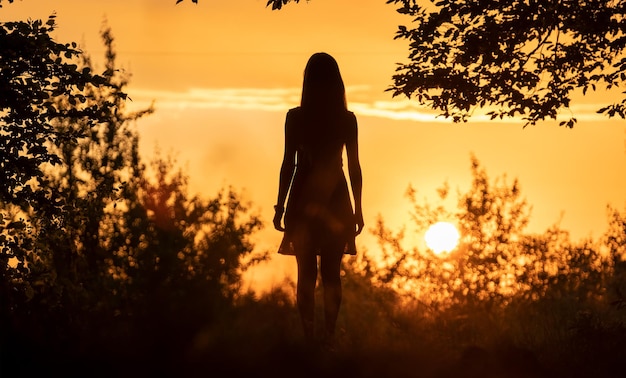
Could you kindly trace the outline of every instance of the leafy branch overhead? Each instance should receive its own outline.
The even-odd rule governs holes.
[[[288,3],[293,2],[298,3],[301,1],[299,0],[268,0],[266,5],[267,7],[271,6],[273,11],[274,10],[278,10],[282,9],[282,7]],[[177,5],[185,0],[177,0],[176,3]],[[199,0],[191,0],[192,2],[197,4]]]
[[[625,1],[602,0],[578,1],[546,0],[481,1],[461,0],[440,0],[430,7],[420,6],[416,0],[388,0],[387,3],[399,4],[397,11],[412,18],[414,27],[400,26],[395,38],[409,40],[409,63],[399,64],[390,89],[394,94],[412,97],[456,121],[466,120],[475,107],[489,107],[492,119],[522,115],[528,126],[549,118],[555,119],[560,111],[569,108],[573,94],[578,90],[585,94],[590,90],[619,88],[626,78],[626,61],[624,57],[626,21],[624,17]],[[597,111],[608,115],[625,117],[626,98],[618,103],[609,105]],[[574,117],[560,123],[572,127],[576,121]]]

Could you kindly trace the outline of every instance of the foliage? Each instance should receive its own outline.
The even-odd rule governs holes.
[[[538,235],[524,233],[530,214],[530,208],[522,197],[518,182],[507,183],[505,178],[497,179],[491,184],[486,172],[473,157],[471,167],[473,179],[471,187],[467,193],[459,193],[458,212],[453,214],[445,212],[442,206],[434,208],[427,204],[417,203],[413,189],[409,191],[416,233],[422,232],[437,219],[454,219],[462,236],[459,246],[446,257],[435,256],[430,250],[423,250],[416,246],[409,248],[403,246],[404,233],[394,233],[386,228],[383,221],[379,220],[376,230],[383,255],[382,266],[378,268],[377,280],[407,292],[423,303],[443,309],[458,306],[505,306],[513,301],[526,301],[531,302],[549,298],[571,297],[584,302],[597,300],[605,295],[604,288],[610,272],[611,262],[601,254],[599,244],[585,240],[575,243],[570,241],[568,233],[555,226]],[[445,188],[439,191],[442,201],[449,193]]]
[[[447,358],[441,364],[451,368],[447,375],[440,372],[433,376],[459,376],[470,371],[471,376],[497,375],[506,376],[618,376],[624,373],[619,361],[626,348],[623,338],[626,334],[624,304],[624,252],[626,229],[625,214],[609,207],[609,230],[602,240],[570,240],[569,234],[555,225],[538,235],[525,232],[531,209],[522,197],[518,181],[508,183],[505,176],[491,182],[476,158],[471,159],[472,184],[468,192],[459,192],[457,211],[453,212],[432,202],[418,203],[415,189],[409,188],[407,195],[411,203],[412,231],[419,235],[431,224],[442,219],[455,222],[463,235],[458,248],[447,255],[436,256],[431,251],[407,242],[407,228],[397,232],[388,229],[381,217],[375,229],[380,245],[379,258],[368,258],[355,266],[355,272],[378,288],[391,288],[399,294],[394,318],[387,320],[419,338],[427,335],[436,339],[427,341]],[[447,199],[449,189],[447,184],[437,191],[441,202]],[[396,317],[413,317],[406,325]]]
[[[410,44],[409,62],[399,65],[390,90],[396,95],[412,97],[456,121],[465,121],[475,107],[489,107],[492,119],[522,115],[528,126],[548,118],[556,119],[558,113],[569,107],[573,93],[580,89],[583,94],[600,86],[608,89],[620,87],[626,78],[626,59],[624,53],[626,42],[624,17],[626,2],[609,0],[577,1],[542,0],[521,1],[503,1],[437,0],[432,7],[421,5],[415,0],[388,0],[387,3],[399,4],[398,12],[411,17],[414,27],[400,26],[395,38],[406,39]],[[625,100],[602,108],[597,112],[626,118]],[[572,117],[560,123],[572,128],[577,119]]]
[[[607,286],[609,299],[613,303],[622,308],[626,308],[626,212],[621,212],[614,208],[608,206],[609,228],[606,233],[604,242],[608,248],[610,259],[614,273]]]
[[[55,18],[53,14],[45,23],[40,20],[9,22],[0,23],[0,43],[3,47],[0,56],[0,123],[1,127],[0,144],[4,147],[0,153],[0,164],[3,168],[0,180],[0,201],[26,209],[33,207],[50,216],[62,206],[58,194],[46,182],[42,170],[42,166],[61,164],[60,157],[50,151],[49,147],[76,140],[84,135],[78,129],[71,132],[60,132],[54,129],[53,123],[65,119],[82,119],[91,126],[105,120],[107,110],[115,105],[112,101],[93,103],[90,99],[90,89],[108,86],[115,89],[104,75],[95,75],[89,67],[79,67],[74,60],[81,54],[75,43],[63,44],[55,42],[50,35],[55,27]],[[57,100],[61,97],[74,106],[64,109],[58,108]],[[120,91],[113,91],[121,100],[127,96]]]
[[[299,3],[300,0],[268,0],[266,6],[272,6],[272,10],[278,10],[282,9],[282,7],[288,3],[292,2]]]
[[[266,5],[268,8],[271,4],[272,10],[278,10],[282,9],[282,7],[288,3],[292,2],[299,3],[300,0],[268,0]],[[178,4],[184,1],[185,0],[176,0],[176,4]],[[197,4],[199,0],[192,0],[192,2]]]
[[[39,171],[35,193],[55,193],[52,212],[47,206],[24,203],[21,207],[10,200],[2,203],[2,213],[14,213],[12,222],[25,225],[22,233],[13,235],[3,232],[3,268],[10,259],[12,264],[17,264],[18,270],[8,269],[3,276],[6,282],[22,285],[30,300],[34,294],[33,277],[37,277],[36,281],[39,287],[47,285],[55,276],[73,281],[86,279],[97,280],[100,276],[99,272],[86,271],[77,265],[86,260],[92,270],[103,252],[97,248],[99,225],[104,216],[104,209],[112,202],[112,198],[122,185],[122,177],[134,177],[139,169],[130,166],[133,161],[137,162],[137,148],[133,146],[128,123],[151,110],[127,116],[123,112],[125,95],[122,91],[127,82],[125,78],[121,78],[113,65],[112,38],[108,30],[103,32],[109,59],[101,86],[87,85],[82,88],[79,102],[72,94],[52,92],[46,101],[46,109],[31,108],[35,117],[44,117],[52,109],[63,117],[50,117],[46,126],[52,138],[39,141],[44,155],[54,159],[54,166],[45,166],[38,155],[26,154],[18,158]],[[82,55],[82,61],[63,63],[78,72],[92,72],[88,56]],[[18,181],[7,181],[7,186],[13,191],[25,192]],[[21,134],[9,125],[6,136],[11,139],[20,139]],[[46,67],[30,67],[36,74],[44,74]],[[97,117],[84,112],[80,109],[98,109]],[[57,296],[49,295],[45,299],[54,303]],[[29,94],[24,92],[24,102]],[[84,255],[85,250],[92,251]],[[79,271],[84,276],[78,277]]]
[[[0,242],[2,247],[0,284],[2,299],[0,314],[3,326],[0,342],[3,352],[8,345],[25,343],[27,350],[39,346],[65,353],[114,353],[123,334],[130,348],[120,348],[126,353],[142,357],[147,353],[178,353],[177,347],[188,342],[197,330],[234,302],[241,293],[241,274],[252,265],[265,259],[265,254],[254,251],[251,237],[261,226],[260,220],[233,189],[224,190],[211,199],[188,195],[188,177],[176,167],[175,160],[158,157],[146,168],[138,154],[138,135],[133,126],[136,120],[152,112],[151,108],[128,113],[122,94],[128,83],[128,75],[116,67],[113,37],[109,29],[104,29],[101,36],[106,47],[104,85],[83,87],[84,102],[76,102],[62,93],[46,100],[64,117],[50,119],[48,126],[54,136],[74,135],[74,138],[59,138],[44,145],[49,156],[56,156],[57,162],[54,166],[43,166],[31,155],[23,156],[40,170],[37,190],[56,193],[58,199],[53,215],[35,206],[18,206],[10,202],[0,202]],[[74,63],[78,70],[93,72],[90,58],[85,55]],[[101,109],[95,120],[79,111],[85,107]]]
[[[82,56],[75,43],[63,44],[55,42],[50,35],[55,28],[55,17],[53,14],[45,23],[40,20],[21,21],[0,23],[0,44],[2,48],[0,55],[0,143],[0,167],[2,167],[0,179],[0,226],[0,279],[5,283],[27,272],[26,256],[29,250],[36,248],[36,232],[45,233],[63,227],[62,211],[70,207],[62,190],[51,182],[52,178],[44,173],[49,167],[62,165],[62,158],[59,153],[60,146],[74,144],[98,124],[106,121],[117,104],[126,99],[126,95],[110,79],[112,71],[97,76],[89,66],[77,64],[77,58]],[[78,119],[83,126],[65,129],[56,128],[55,124],[72,122]],[[108,96],[97,100],[92,97],[97,89],[110,92]],[[16,269],[7,269],[10,260],[16,265]],[[30,220],[40,222],[37,226],[26,220],[28,212]],[[3,295],[10,288],[3,285]],[[10,307],[8,299],[2,303]],[[29,288],[27,298],[32,294]],[[13,297],[7,294],[4,298]]]

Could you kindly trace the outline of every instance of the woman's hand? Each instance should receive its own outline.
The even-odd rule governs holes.
[[[363,215],[361,211],[357,211],[355,214],[355,218],[356,230],[355,235],[359,235],[362,231],[364,227],[364,224]]]
[[[284,233],[285,229],[282,225],[282,217],[284,212],[284,208],[282,207],[275,206],[275,214],[273,220],[273,224],[275,229]]]

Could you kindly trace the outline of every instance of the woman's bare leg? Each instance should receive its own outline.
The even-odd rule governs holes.
[[[332,337],[334,334],[340,306],[342,299],[342,288],[340,275],[341,263],[343,254],[339,254],[334,251],[334,253],[323,254],[321,261],[321,273],[324,292],[324,303],[325,325],[326,336]]]
[[[304,333],[307,339],[312,340],[314,336],[314,315],[315,293],[315,288],[317,276],[317,257],[315,253],[310,252],[308,253],[301,253],[296,255],[298,270],[297,295],[297,304],[301,319]]]

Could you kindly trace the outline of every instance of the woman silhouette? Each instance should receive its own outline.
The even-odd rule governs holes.
[[[278,253],[296,256],[298,270],[297,303],[305,336],[311,340],[314,335],[314,293],[317,277],[317,256],[320,256],[320,268],[324,294],[325,333],[328,338],[333,336],[342,296],[340,270],[343,254],[356,254],[355,238],[362,230],[364,225],[361,204],[362,176],[358,153],[356,116],[347,109],[344,84],[335,58],[325,53],[316,53],[310,57],[305,69],[301,101],[301,106],[288,111],[285,124],[285,151],[280,173],[278,196],[273,222],[276,229],[285,233]],[[354,203],[354,213],[342,164],[342,158],[344,146],[347,154],[349,175]],[[284,206],[289,191],[286,212]],[[285,214],[283,227],[281,223],[283,213]]]

